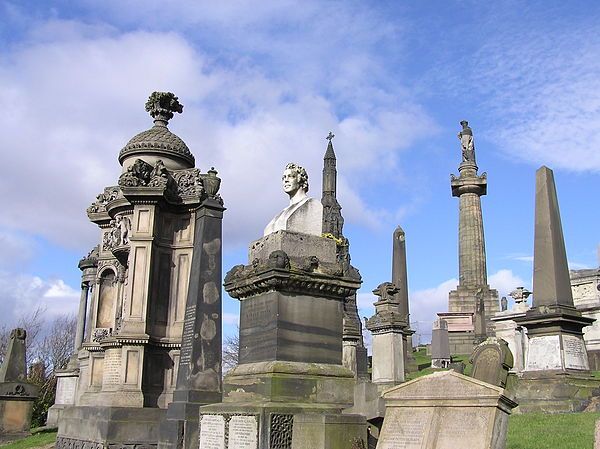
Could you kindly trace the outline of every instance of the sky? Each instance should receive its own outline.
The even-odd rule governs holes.
[[[594,200],[600,181],[600,3],[595,1],[513,1],[493,2],[433,0],[427,2],[279,0],[210,2],[198,1],[0,1],[0,102],[4,123],[0,141],[4,169],[0,181],[0,325],[12,326],[25,311],[44,306],[47,318],[78,310],[80,275],[76,262],[98,243],[99,229],[86,218],[85,209],[106,186],[115,185],[121,170],[116,156],[131,137],[153,125],[143,106],[151,91],[171,91],[179,97],[185,111],[170,121],[169,129],[185,141],[203,172],[214,166],[222,179],[221,194],[225,202],[223,269],[246,262],[248,243],[261,237],[264,226],[288,201],[279,184],[284,164],[294,161],[309,170],[310,195],[320,198],[322,159],[330,130],[338,160],[338,192],[353,263],[364,277],[358,298],[361,317],[374,315],[372,289],[391,278],[392,231],[400,224],[406,233],[411,320],[421,343],[428,339],[435,314],[447,310],[448,292],[456,287],[458,275],[458,199],[451,196],[450,177],[460,165],[459,121],[468,120],[473,130],[479,171],[488,173],[488,194],[482,198],[489,282],[503,296],[519,285],[531,289],[535,170],[543,164],[554,170],[570,268],[598,268],[599,212]],[[234,333],[240,304],[224,294],[224,333]]]

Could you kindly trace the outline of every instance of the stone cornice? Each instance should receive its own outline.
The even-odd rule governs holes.
[[[342,300],[354,293],[360,286],[360,280],[291,268],[270,268],[254,270],[252,266],[237,266],[232,269],[226,278],[224,288],[231,297],[242,300],[246,298],[273,291],[279,291],[288,293],[303,294],[325,297],[338,300]],[[235,269],[238,274],[232,273]]]

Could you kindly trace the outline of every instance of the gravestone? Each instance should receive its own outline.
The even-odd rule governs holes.
[[[431,363],[431,367],[440,369],[443,368],[448,368],[451,362],[451,358],[449,346],[448,323],[443,319],[439,318],[433,323],[432,334],[431,355],[432,359]]]
[[[386,413],[376,449],[454,449],[458,448],[479,449],[504,449],[509,414],[517,404],[505,396],[502,388],[450,371],[440,371],[408,382],[386,391],[383,395],[386,405]]]
[[[33,403],[38,394],[38,386],[27,383],[26,354],[26,333],[24,329],[18,328],[11,331],[7,352],[0,370],[0,440],[7,438],[11,435],[16,436],[29,434]]]
[[[501,339],[493,337],[489,337],[475,348],[469,361],[473,364],[472,377],[490,384],[499,386],[505,388],[509,371],[513,366],[513,357],[507,342]]]

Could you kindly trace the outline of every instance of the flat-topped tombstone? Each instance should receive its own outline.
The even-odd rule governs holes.
[[[225,449],[225,420],[222,415],[202,414],[200,418],[199,445],[199,449]]]
[[[508,417],[512,408],[518,405],[503,395],[504,389],[451,371],[443,371],[419,378],[388,390],[382,394],[386,404],[385,418],[376,449],[454,449],[458,448],[481,449],[504,449]]]
[[[473,350],[470,361],[473,365],[472,373],[472,377],[496,386],[505,387],[509,371],[513,366],[513,357],[506,341],[501,338],[490,337],[481,343]]]
[[[237,416],[232,416],[229,422],[229,435],[228,448],[233,449],[258,449],[258,427],[257,418],[254,416],[249,416],[239,415]]]

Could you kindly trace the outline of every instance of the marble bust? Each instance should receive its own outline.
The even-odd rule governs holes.
[[[322,225],[323,207],[319,200],[307,196],[308,186],[308,174],[304,168],[294,163],[290,163],[286,165],[282,178],[283,189],[288,195],[290,199],[289,205],[275,216],[264,229],[264,236],[280,230],[322,236]]]

